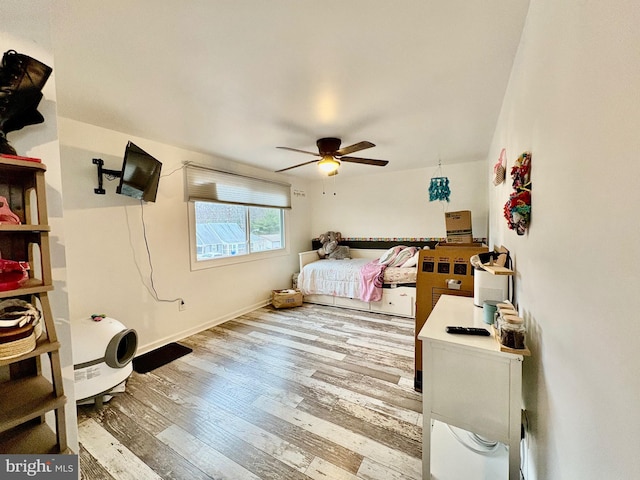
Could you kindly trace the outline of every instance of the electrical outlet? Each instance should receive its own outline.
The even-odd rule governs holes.
[[[179,299],[179,311],[183,311],[186,310],[186,305],[184,300],[183,299]]]

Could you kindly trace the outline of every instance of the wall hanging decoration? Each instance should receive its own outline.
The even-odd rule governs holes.
[[[505,181],[506,171],[506,149],[502,148],[501,152],[498,160],[494,166],[494,175],[493,184],[497,186],[501,184]]]
[[[451,193],[449,185],[449,178],[442,176],[441,162],[439,161],[437,170],[433,177],[431,178],[429,188],[429,201],[444,201],[449,202]]]
[[[507,221],[509,229],[515,230],[518,235],[523,235],[528,227],[530,221],[531,211],[531,182],[530,178],[531,164],[531,152],[525,152],[520,155],[511,171],[511,176],[513,181],[512,185],[515,190],[510,196],[504,207],[504,215]]]

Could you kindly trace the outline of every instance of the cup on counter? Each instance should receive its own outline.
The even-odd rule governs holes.
[[[497,312],[497,306],[499,302],[490,300],[483,301],[483,322],[490,325],[494,323],[494,319]]]

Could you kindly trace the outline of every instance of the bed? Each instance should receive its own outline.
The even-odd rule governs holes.
[[[304,302],[337,306],[413,318],[415,314],[415,285],[417,273],[417,265],[407,266],[381,264],[381,260],[389,259],[392,254],[398,255],[405,248],[411,248],[413,253],[417,252],[417,248],[401,245],[387,249],[367,248],[350,248],[351,259],[320,259],[315,250],[300,253],[300,273],[298,277],[297,287],[302,291]],[[404,256],[409,259],[408,253],[404,251]]]

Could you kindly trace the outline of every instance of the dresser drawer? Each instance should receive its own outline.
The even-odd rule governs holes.
[[[370,302],[370,310],[375,312],[414,317],[414,305],[415,301],[412,289],[400,288],[383,289],[382,299],[378,302]]]
[[[335,297],[334,304],[337,306],[348,308],[363,310],[369,310],[369,303],[361,301],[357,299],[348,298],[344,297]]]
[[[327,305],[334,305],[334,297],[329,295],[315,294],[310,295],[303,295],[303,302],[322,304]]]

